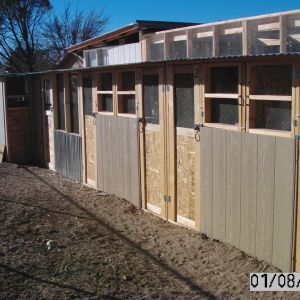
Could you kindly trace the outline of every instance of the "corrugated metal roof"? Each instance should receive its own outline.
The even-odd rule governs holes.
[[[84,68],[64,69],[56,69],[36,72],[18,73],[0,73],[0,77],[3,78],[11,77],[30,76],[46,74],[57,73],[71,72],[88,71],[92,71],[101,69],[116,68],[132,66],[153,65],[153,64],[173,62],[191,62],[196,61],[194,62],[209,61],[217,61],[226,59],[229,60],[233,59],[235,60],[240,59],[238,60],[243,60],[261,58],[269,58],[276,57],[280,58],[289,57],[300,57],[300,52],[295,53],[288,53],[284,54],[280,53],[276,54],[264,54],[258,55],[236,56],[217,57],[197,58],[173,59],[157,61],[149,61],[137,63],[125,64],[114,65],[104,66],[88,67]]]

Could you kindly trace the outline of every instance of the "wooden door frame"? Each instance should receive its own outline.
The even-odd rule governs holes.
[[[168,86],[166,94],[168,107],[167,108],[167,133],[168,155],[167,153],[168,161],[168,166],[167,173],[169,174],[168,189],[168,194],[170,197],[170,202],[168,203],[167,214],[167,218],[172,221],[177,222],[177,154],[176,156],[177,148],[177,139],[175,119],[174,83],[174,76],[175,72],[193,72],[194,76],[194,123],[201,125],[203,122],[203,113],[204,107],[202,106],[204,94],[203,69],[202,65],[195,64],[193,65],[168,65],[166,71],[166,83]],[[200,231],[200,140],[196,149],[195,184],[195,228]]]
[[[165,123],[165,111],[166,107],[165,100],[165,72],[163,66],[158,67],[152,67],[140,69],[137,70],[137,82],[138,86],[136,90],[137,103],[138,109],[137,109],[139,125],[140,147],[141,187],[142,205],[142,209],[147,209],[147,190],[146,167],[146,156],[145,133],[146,129],[144,121],[144,111],[143,88],[143,75],[152,74],[157,74],[159,77],[159,124],[160,142],[163,148],[160,157],[160,167],[161,165],[160,174],[160,195],[167,195],[167,184],[166,159],[165,161],[166,153],[166,144]],[[164,199],[161,199],[161,217],[167,218],[166,203],[163,203]]]

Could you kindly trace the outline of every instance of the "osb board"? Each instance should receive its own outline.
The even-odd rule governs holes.
[[[85,115],[85,134],[86,154],[86,166],[87,178],[91,183],[91,181],[95,181],[95,137],[96,127],[95,122],[93,117]]]
[[[147,203],[154,205],[161,208],[162,202],[162,196],[160,186],[160,178],[161,174],[160,167],[161,169],[160,161],[161,149],[160,136],[160,132],[146,131],[145,136],[145,143],[146,165],[146,195]]]
[[[195,177],[196,155],[195,139],[192,137],[181,135],[177,135],[177,214],[181,216],[194,221],[195,219]]]
[[[7,111],[7,121],[8,137],[9,159],[11,162],[23,164],[28,164],[32,163],[32,152],[33,154],[32,147],[33,149],[32,140],[32,128],[30,110],[28,109],[12,109]]]

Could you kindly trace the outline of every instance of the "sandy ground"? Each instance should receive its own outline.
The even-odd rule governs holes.
[[[199,233],[167,222],[149,213],[137,210],[127,202],[116,197],[75,184],[48,170],[3,163],[0,168],[0,299],[7,299],[197,299],[219,299],[278,298],[284,296],[288,299],[297,298],[300,294],[284,293],[250,293],[249,288],[249,272],[270,272],[278,270],[245,254],[232,246],[209,239]]]

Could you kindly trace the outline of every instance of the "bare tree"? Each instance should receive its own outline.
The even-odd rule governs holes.
[[[20,72],[33,71],[37,70],[37,53],[42,46],[38,44],[42,35],[41,24],[51,9],[51,3],[47,0],[0,0],[0,64],[2,69],[7,69],[14,72]]]
[[[87,13],[77,10],[72,15],[70,4],[67,4],[63,12],[60,16],[54,15],[51,17],[44,28],[44,34],[45,44],[48,50],[49,58],[51,60],[55,63],[64,56],[66,48],[70,46],[94,37],[102,33],[109,20],[109,19],[104,13],[103,8],[97,11],[91,10]]]

